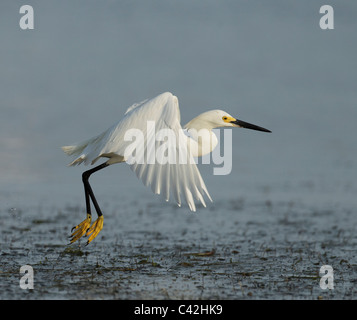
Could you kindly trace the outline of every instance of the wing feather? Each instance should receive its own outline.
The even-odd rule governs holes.
[[[212,201],[203,180],[191,154],[187,148],[189,138],[184,133],[180,123],[180,112],[177,98],[170,93],[166,92],[154,98],[129,107],[122,120],[116,123],[107,130],[99,135],[78,145],[64,147],[64,152],[77,157],[71,164],[79,164],[83,162],[87,164],[96,162],[101,157],[109,157],[108,164],[126,161],[137,176],[145,185],[150,187],[154,193],[160,194],[168,201],[171,194],[180,207],[183,199],[192,211],[196,211],[195,198],[205,206],[204,195]],[[126,151],[133,142],[130,138],[126,141],[126,133],[131,129],[138,129],[143,133],[136,142],[138,146],[144,146],[144,156],[141,163],[131,161],[135,155],[127,156]],[[174,152],[176,163],[169,162],[165,163],[152,162],[151,155],[166,143],[168,147],[168,152]],[[169,145],[168,140],[156,140],[156,133],[163,129],[169,129],[176,135],[176,145]],[[147,121],[155,125],[150,127]],[[180,163],[183,157],[186,162]]]

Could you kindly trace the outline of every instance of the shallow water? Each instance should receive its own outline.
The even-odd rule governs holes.
[[[98,192],[105,213],[104,228],[99,235],[89,246],[85,246],[85,239],[68,247],[70,228],[85,218],[83,204],[79,198],[61,207],[44,202],[16,208],[10,207],[1,215],[7,217],[0,220],[1,240],[1,299],[356,299],[357,263],[355,247],[357,243],[355,209],[335,203],[328,206],[311,205],[300,201],[273,200],[264,188],[256,192],[254,199],[247,195],[235,198],[222,198],[195,213],[163,201],[159,198],[150,198],[143,187],[141,200],[124,196],[116,197]],[[334,272],[334,290],[322,290],[319,285],[320,279],[319,270],[322,265],[332,265]],[[19,270],[22,265],[31,265],[34,270],[34,290],[22,290],[18,282],[22,276]]]
[[[0,29],[2,66],[0,77],[2,92],[0,127],[1,163],[0,202],[0,299],[337,299],[356,299],[357,263],[356,259],[357,211],[356,76],[357,46],[354,40],[357,30],[356,3],[347,0],[331,3],[336,13],[334,30],[320,30],[319,5],[309,0],[294,1],[294,5],[281,1],[259,3],[259,11],[254,1],[232,1],[223,6],[216,1],[204,1],[205,6],[188,0],[172,2],[114,2],[107,3],[66,1],[54,2],[37,0],[35,7],[35,30],[19,29],[19,3],[8,0],[0,12]],[[179,97],[182,125],[204,111],[220,108],[241,119],[271,129],[271,135],[240,129],[232,130],[232,172],[226,176],[212,176],[212,164],[199,167],[214,202],[194,213],[152,195],[124,165],[115,165],[91,177],[92,186],[104,213],[104,229],[89,246],[67,245],[71,228],[85,218],[84,194],[80,176],[85,167],[67,168],[68,160],[59,147],[86,139],[98,134],[120,119],[129,105],[169,90]],[[22,290],[19,285],[21,265],[32,265],[34,272],[34,290]],[[334,290],[320,289],[320,266],[331,265],[334,271]]]

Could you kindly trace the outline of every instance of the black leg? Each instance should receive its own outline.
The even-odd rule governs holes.
[[[86,205],[86,209],[87,215],[88,213],[91,217],[91,209],[90,202],[90,198],[87,186],[84,184],[85,199]]]
[[[72,243],[76,241],[85,235],[89,237],[87,243],[87,245],[96,237],[101,230],[103,226],[103,215],[95,197],[92,189],[89,183],[89,178],[93,173],[102,169],[108,166],[109,165],[105,163],[86,171],[82,175],[82,179],[84,186],[87,215],[87,218],[78,225],[72,228],[72,232],[70,243]],[[91,199],[98,215],[98,219],[91,225],[91,210],[90,201]]]
[[[104,163],[87,171],[83,172],[82,176],[82,180],[84,185],[86,204],[86,209],[88,214],[91,215],[90,203],[90,199],[91,199],[98,215],[98,216],[102,216],[102,213],[100,208],[95,197],[92,189],[89,183],[89,179],[90,175],[110,165],[107,165],[109,164]]]

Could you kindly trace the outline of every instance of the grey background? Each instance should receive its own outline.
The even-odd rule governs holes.
[[[67,168],[69,160],[59,147],[94,136],[121,118],[129,105],[169,90],[179,98],[182,123],[209,109],[221,108],[238,118],[270,129],[274,133],[268,134],[240,129],[233,130],[233,170],[229,176],[212,176],[212,166],[201,165],[200,170],[214,201],[215,218],[225,220],[224,202],[240,199],[273,203],[298,203],[324,210],[332,210],[337,222],[340,212],[350,212],[348,224],[352,231],[356,229],[357,151],[355,124],[357,117],[357,41],[357,3],[350,1],[329,1],[335,12],[335,30],[321,30],[319,8],[327,1],[102,1],[2,1],[0,5],[0,83],[1,93],[0,142],[1,150],[0,213],[7,218],[10,211],[41,203],[61,209],[68,204],[84,207],[84,198],[80,176],[85,167]],[[121,203],[137,201],[139,207],[151,204],[165,204],[161,198],[154,197],[125,165],[116,165],[93,177],[93,186],[99,198],[120,209]],[[19,28],[19,9],[24,3],[34,7],[35,29],[24,31]],[[318,228],[331,228],[321,218]],[[172,213],[168,212],[167,225],[174,221]],[[77,215],[73,224],[84,218],[84,213]],[[188,208],[184,208],[173,215],[188,213]],[[201,208],[198,213],[204,217],[205,211]]]

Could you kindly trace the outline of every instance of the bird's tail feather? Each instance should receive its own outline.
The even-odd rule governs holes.
[[[69,166],[78,165],[82,163],[85,159],[85,155],[83,153],[84,149],[86,148],[90,141],[91,140],[87,140],[77,145],[65,146],[63,146],[61,147],[64,152],[68,155],[77,157],[75,160],[70,163],[69,162]]]
[[[61,148],[66,154],[72,156],[70,155],[74,155],[81,152],[85,148],[79,148],[82,146],[78,147],[80,146],[62,146]]]
[[[100,144],[102,139],[106,136],[107,132],[105,131],[99,135],[74,145],[68,146],[63,146],[62,149],[67,155],[71,156],[76,157],[69,165],[70,166],[78,165],[84,162],[84,164],[89,164],[93,159],[92,164],[101,156],[97,157],[98,153],[101,153],[96,145]]]

